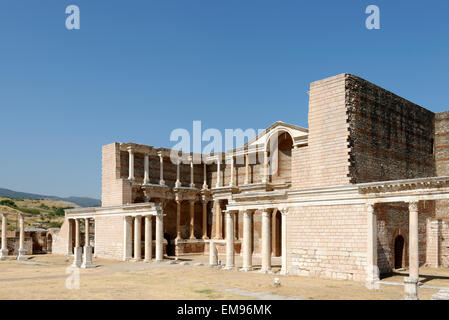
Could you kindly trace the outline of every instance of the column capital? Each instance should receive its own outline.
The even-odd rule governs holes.
[[[266,216],[269,217],[272,212],[272,209],[270,209],[264,208],[266,209],[262,209],[262,216]]]
[[[133,153],[134,153],[135,149],[135,147],[130,145],[131,146],[127,146],[127,148],[126,148],[128,152]]]
[[[283,215],[288,215],[289,208],[287,207],[279,207],[278,210]]]
[[[374,209],[375,203],[367,203],[366,205],[368,213],[373,214],[375,210]]]
[[[252,209],[244,209],[243,211],[242,209],[243,215],[244,218],[248,218],[251,217],[251,216],[254,212],[256,210]]]
[[[163,158],[163,154],[162,151],[157,151],[157,155],[161,158]]]
[[[190,205],[194,205],[197,200],[193,199],[190,199],[189,202]]]
[[[412,201],[408,202],[409,210],[416,211],[418,211],[418,203],[419,201],[417,200]]]

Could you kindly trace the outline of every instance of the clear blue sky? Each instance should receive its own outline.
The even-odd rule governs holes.
[[[175,128],[191,128],[193,120],[201,120],[204,128],[263,128],[279,120],[307,127],[308,86],[311,81],[346,72],[358,75],[435,112],[449,109],[449,36],[449,1],[380,1],[198,0],[120,1],[64,0],[1,0],[0,5],[0,186],[21,191],[66,196],[71,195],[101,197],[101,146],[116,141],[170,147],[169,134]],[[81,13],[81,30],[70,31],[65,28],[65,7],[71,4],[79,5]],[[381,8],[381,30],[366,30],[365,25],[365,7],[371,3]]]

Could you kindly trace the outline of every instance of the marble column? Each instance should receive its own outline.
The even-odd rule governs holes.
[[[3,213],[2,214],[2,232],[1,239],[2,243],[0,255],[0,260],[6,260],[8,257],[7,238],[6,234],[7,232],[7,214]]]
[[[377,218],[375,212],[374,204],[368,204],[367,207],[367,265],[367,269],[366,287],[370,289],[376,289],[380,286],[376,282],[379,281],[379,270],[377,262]]]
[[[130,146],[129,148],[128,146],[129,160],[129,175],[128,179],[131,181],[133,181],[135,180],[134,171],[134,149]]]
[[[215,222],[216,233],[215,238],[217,239],[221,239],[223,238],[222,231],[222,212],[219,200],[214,200],[215,219],[216,224]]]
[[[287,275],[287,238],[288,240],[287,233],[287,221],[288,209],[286,208],[282,208],[284,209],[280,209],[282,217],[281,220],[281,269],[280,274],[285,275]]]
[[[152,256],[152,216],[148,215],[149,216],[145,216],[145,257],[144,262],[151,262]]]
[[[164,241],[163,232],[163,213],[161,212],[156,215],[156,245],[155,262],[159,262],[163,261],[163,239]]]
[[[202,188],[206,190],[208,189],[207,180],[207,166],[205,162],[203,165],[203,172],[204,180]]]
[[[270,224],[271,218],[270,220],[271,212],[267,209],[262,210],[262,262],[261,273],[268,273],[271,269],[271,228]]]
[[[176,231],[177,233],[176,240],[178,240],[182,239],[181,234],[181,227],[180,223],[181,215],[181,206],[182,200],[177,199],[176,202],[177,206],[176,221]]]
[[[232,187],[233,187],[234,183],[234,159],[233,155],[230,159],[230,179],[229,186]]]
[[[268,152],[266,151],[264,151],[264,155],[263,170],[263,174],[262,183],[267,183],[268,181]]]
[[[245,155],[245,175],[244,184],[249,184],[249,155],[247,152]]]
[[[193,157],[191,156],[189,157],[190,165],[190,178],[191,182],[190,184],[190,188],[195,188],[194,177],[194,170]]]
[[[409,202],[409,277],[404,279],[404,298],[407,300],[418,300],[418,292],[419,270],[419,245],[418,222],[418,201]]]
[[[141,261],[141,216],[137,216],[135,217],[134,218],[134,261],[139,262],[137,261]]]
[[[234,234],[234,224],[233,220],[234,212],[230,211],[226,211],[226,262],[225,269],[229,270],[234,268],[235,266],[235,260],[234,239],[235,241]]]
[[[159,184],[161,185],[165,185],[165,182],[163,178],[163,155],[161,151],[160,151],[157,153],[160,159],[160,179]]]
[[[19,247],[17,260],[25,260],[26,258],[26,250],[24,245],[25,237],[24,218],[23,214],[19,214]]]
[[[217,173],[216,184],[216,188],[219,188],[221,185],[221,177],[220,162],[221,162],[219,157],[217,157]]]
[[[180,176],[180,165],[181,161],[179,158],[177,161],[177,176],[175,184],[175,188],[177,188],[181,187]]]
[[[78,218],[75,219],[75,240],[74,257],[73,266],[76,267],[80,267],[82,263],[82,249],[80,241],[80,222]]]
[[[194,240],[196,239],[194,233],[195,211],[194,212],[195,206],[195,200],[191,200],[189,201],[190,207],[190,240]]]
[[[252,219],[253,211],[247,210],[243,210],[243,242],[242,246],[243,256],[243,264],[242,271],[250,271],[253,269],[252,260]]]
[[[84,249],[83,262],[81,266],[83,268],[89,268],[94,267],[93,263],[92,262],[92,247],[90,246],[89,229],[89,220],[87,217],[85,220],[85,242]]]
[[[124,219],[124,250],[123,261],[127,261],[132,259],[132,233],[133,217],[129,216],[125,216]]]
[[[144,158],[144,177],[143,184],[148,184],[150,183],[149,172],[149,154],[147,153],[145,153]]]
[[[73,220],[71,219],[67,219],[68,226],[67,239],[67,257],[72,255],[73,253],[73,232]]]
[[[202,238],[205,240],[209,239],[207,235],[207,210],[208,200],[203,199],[202,204],[202,230],[203,234]]]

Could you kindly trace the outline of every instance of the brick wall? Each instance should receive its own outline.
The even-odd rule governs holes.
[[[350,156],[350,166],[349,171],[352,183],[357,183],[427,177],[436,176],[433,151],[434,129],[434,113],[423,108],[369,82],[352,75],[346,75],[346,91],[347,109],[350,134],[349,140],[351,149]]]

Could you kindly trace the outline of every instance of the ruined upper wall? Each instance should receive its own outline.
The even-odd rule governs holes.
[[[434,113],[419,106],[367,81],[352,75],[346,75],[346,100],[349,129],[350,159],[349,175],[352,183],[357,183],[436,176],[433,150],[434,132]]]

